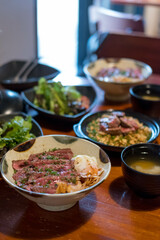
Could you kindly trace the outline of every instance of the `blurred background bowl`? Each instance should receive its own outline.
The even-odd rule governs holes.
[[[134,111],[140,112],[151,117],[160,119],[160,85],[152,84],[143,84],[141,85],[132,87],[130,90],[131,100],[132,106]]]
[[[4,179],[10,186],[21,194],[28,199],[38,204],[42,208],[52,211],[59,211],[71,208],[78,201],[85,197],[92,190],[99,185],[107,178],[109,174],[111,169],[111,165],[110,160],[107,154],[98,146],[86,140],[80,139],[75,137],[64,135],[52,135],[46,136],[39,137],[33,140],[28,141],[19,145],[6,153],[2,160],[2,167],[1,172]],[[40,153],[41,152],[47,151],[50,149],[54,148],[71,148],[74,156],[81,154],[83,155],[94,156],[97,160],[99,168],[100,166],[104,170],[101,176],[99,181],[95,184],[85,189],[79,191],[68,193],[59,194],[55,194],[41,193],[28,191],[17,186],[12,176],[13,176],[14,171],[12,167],[12,162],[14,158],[14,160],[25,159],[27,160],[30,154]]]
[[[122,151],[121,156],[122,170],[124,178],[128,186],[139,195],[145,197],[155,197],[160,195],[160,147],[158,144],[148,143],[146,144],[138,144],[130,146],[126,148]],[[143,163],[143,170],[148,171],[145,173],[139,170],[136,170],[130,166],[132,165],[135,160],[137,161],[141,160]],[[147,165],[145,164],[144,166],[144,161],[148,161]],[[140,166],[137,162],[136,164],[136,168]],[[158,166],[158,170],[157,171],[157,166],[155,168],[155,162]],[[135,167],[135,162],[134,165]],[[155,173],[156,170],[156,175]]]
[[[11,61],[5,64],[0,67],[0,84],[5,88],[12,90],[19,91],[27,89],[32,87],[37,84],[38,81],[40,77],[45,77],[47,81],[48,80],[52,79],[57,76],[60,72],[60,71],[52,67],[42,64],[38,63],[35,68],[31,71],[27,78],[27,80],[23,82],[22,81],[16,82],[14,82],[13,79],[23,66],[24,66],[25,62],[26,61],[22,61],[14,60],[15,61]]]
[[[123,101],[128,100],[130,96],[129,91],[130,87],[141,84],[152,74],[152,68],[148,65],[142,62],[133,59],[123,58],[101,58],[93,62],[89,63],[84,66],[84,74],[85,72],[87,78],[94,84],[95,82],[105,93],[106,100],[107,99],[113,101]],[[120,82],[114,79],[116,78],[110,77],[111,73],[108,73],[114,68],[115,68],[121,71],[121,74],[115,72],[118,70],[114,70],[115,77],[116,75],[119,80],[119,75],[124,76],[125,73],[129,71],[129,69],[134,72],[134,76],[136,73],[136,78],[134,77],[130,77],[130,75],[127,76],[129,77],[122,77]],[[107,69],[107,75],[105,75],[105,74],[101,77],[97,74],[102,71],[105,72]]]
[[[22,112],[23,110],[23,101],[19,93],[16,92],[11,90],[4,89],[0,89],[0,114],[10,114],[16,112]]]

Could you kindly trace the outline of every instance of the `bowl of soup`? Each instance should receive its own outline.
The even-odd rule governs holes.
[[[123,175],[126,183],[134,192],[141,196],[146,197],[155,197],[160,195],[160,146],[157,144],[151,143],[147,143],[143,144],[136,144],[128,147],[123,150],[121,154],[121,163]]]
[[[131,89],[130,87],[130,92],[132,107],[134,111],[143,113],[144,114],[154,118],[160,118],[160,112],[159,108],[160,104],[160,85],[156,84],[143,84],[141,85],[132,87]]]

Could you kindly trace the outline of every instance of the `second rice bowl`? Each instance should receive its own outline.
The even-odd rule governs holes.
[[[91,83],[96,84],[99,88],[103,90],[105,94],[105,98],[112,101],[125,101],[129,99],[130,98],[129,89],[134,86],[142,84],[152,73],[152,68],[147,64],[134,59],[124,58],[100,58],[95,61],[87,64],[84,67],[84,72],[86,76],[91,82]],[[135,75],[134,77],[130,75]],[[106,76],[105,74],[106,71]]]

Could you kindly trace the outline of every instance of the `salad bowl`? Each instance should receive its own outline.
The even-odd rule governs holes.
[[[7,145],[3,146],[1,144],[4,144],[3,140],[4,138],[5,136],[10,139],[10,141],[14,142],[18,144],[21,143],[21,140],[25,141],[30,138],[41,136],[43,135],[43,132],[39,124],[33,118],[29,119],[27,119],[28,117],[26,113],[22,112],[13,112],[15,113],[7,114],[0,114],[0,127],[2,131],[3,129],[3,125],[9,123],[10,123],[6,129],[6,133],[8,135],[4,135],[5,133],[4,131],[3,134],[4,137],[2,137],[0,135],[0,159],[1,159],[4,154],[13,146],[9,145],[9,140],[7,140],[6,139],[6,144]],[[28,126],[26,126],[31,123],[31,124],[28,130],[27,131]],[[22,119],[26,120],[23,123]],[[18,119],[14,119],[17,118],[18,116]],[[18,133],[18,134],[16,133],[17,131]]]
[[[95,106],[97,102],[97,94],[94,88],[91,86],[85,85],[87,86],[77,85],[73,87],[83,96],[87,97],[89,102],[89,107],[86,108],[79,112],[77,112],[74,114],[61,114],[55,113],[44,108],[40,107],[35,104],[34,100],[36,96],[36,92],[35,88],[28,89],[22,92],[22,97],[26,105],[32,108],[38,112],[40,114],[53,119],[63,120],[72,123],[77,122]],[[50,84],[49,82],[48,84]],[[66,85],[65,87],[67,87]]]

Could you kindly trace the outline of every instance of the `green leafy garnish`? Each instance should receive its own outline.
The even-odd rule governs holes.
[[[12,148],[18,144],[28,140],[35,137],[35,135],[31,133],[30,132],[32,128],[31,116],[27,116],[25,120],[22,116],[15,116],[14,118],[7,122],[1,125],[0,130],[0,150],[2,150],[4,148],[8,149]]]
[[[35,93],[34,104],[39,107],[52,112],[59,115],[73,115],[77,113],[72,111],[74,107],[73,102],[75,105],[75,101],[77,105],[77,111],[80,111],[79,107],[81,102],[81,96],[80,92],[78,92],[74,86],[68,86],[66,87],[61,84],[61,82],[57,82],[47,83],[46,79],[44,78],[40,78],[38,82],[38,86],[35,86]]]

